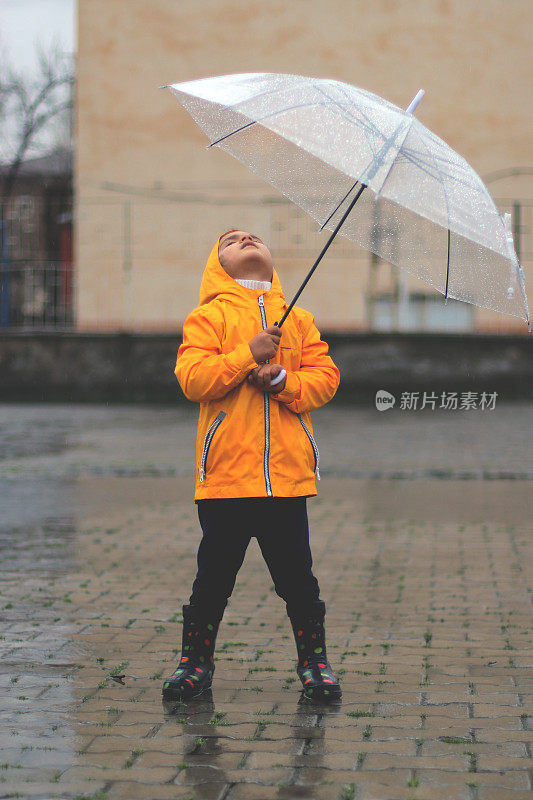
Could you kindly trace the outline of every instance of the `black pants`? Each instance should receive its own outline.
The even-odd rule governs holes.
[[[312,555],[310,549],[306,497],[282,498],[203,499],[197,502],[199,518],[203,533],[197,555],[198,568],[189,602],[213,613],[222,615],[232,592],[251,537],[256,537],[274,584],[276,593],[285,601],[287,614],[304,610],[310,601],[319,600],[320,591],[318,582],[312,571]]]

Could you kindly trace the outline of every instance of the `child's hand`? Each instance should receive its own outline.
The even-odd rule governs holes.
[[[250,340],[249,345],[251,351],[254,358],[257,363],[261,363],[275,356],[278,349],[282,333],[281,329],[276,326],[270,326],[263,330]]]
[[[280,392],[285,388],[286,381],[286,377],[274,386],[270,385],[272,379],[278,376],[283,368],[280,364],[265,364],[252,370],[247,377],[248,382],[253,385],[261,391],[267,391],[273,394]]]

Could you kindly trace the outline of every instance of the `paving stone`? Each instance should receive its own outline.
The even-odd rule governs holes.
[[[228,800],[278,800],[281,798],[302,798],[302,800],[310,800],[319,797],[314,792],[314,786],[311,793],[294,794],[289,790],[295,788],[293,787],[286,791],[283,786],[275,786],[277,785],[266,786],[261,784],[247,783],[238,783],[232,787],[226,796]]]
[[[82,796],[87,793],[91,794],[103,791],[106,786],[106,782],[102,781],[89,782],[85,781],[60,783],[54,782],[47,782],[43,780],[37,780],[23,782],[9,779],[0,784],[1,796],[5,798],[35,798],[35,800],[51,800],[54,798],[73,798],[77,796]]]
[[[530,800],[531,796],[531,790],[514,790],[516,789],[509,790],[498,788],[481,787],[477,792],[477,797],[481,800]]]
[[[140,770],[135,764],[129,768],[115,768],[104,765],[100,767],[94,766],[80,766],[69,768],[61,777],[59,783],[74,781],[108,781],[126,780],[139,781],[146,784],[153,784],[166,783],[173,779],[178,772],[178,768],[161,768],[151,767]]]
[[[454,786],[469,782],[473,782],[480,786],[498,786],[509,789],[523,789],[529,785],[526,764],[523,771],[510,771],[503,773],[492,772],[492,773],[476,771],[476,772],[467,771],[466,766],[464,772],[460,774],[455,774],[435,768],[436,769],[417,769],[416,774],[419,779],[421,784]]]
[[[478,741],[474,742],[468,741],[468,737],[465,737],[466,741],[457,743],[452,741],[444,742],[424,738],[422,749],[423,755],[434,755],[436,756],[448,754],[451,752],[459,753],[466,749],[475,752],[478,756],[485,753],[490,759],[496,755],[504,755],[523,758],[527,758],[527,750],[526,743],[513,741],[492,743]]]
[[[174,784],[168,785],[146,784],[133,780],[117,780],[113,782],[108,791],[108,796],[110,800],[159,800],[196,800],[195,795],[191,788],[179,787]],[[218,800],[225,785],[221,783],[210,785],[206,784],[202,785],[202,800]]]

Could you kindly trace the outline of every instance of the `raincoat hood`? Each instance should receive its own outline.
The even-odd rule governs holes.
[[[280,280],[274,267],[270,290],[266,292],[261,289],[252,289],[242,286],[230,275],[225,271],[220,262],[218,254],[219,243],[221,236],[219,236],[211,251],[206,263],[199,290],[199,305],[205,304],[216,298],[221,299],[226,299],[241,306],[249,305],[251,301],[257,305],[257,297],[262,294],[266,294],[269,298],[279,297],[282,304],[286,305]]]

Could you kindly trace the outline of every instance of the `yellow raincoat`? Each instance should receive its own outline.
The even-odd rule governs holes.
[[[317,494],[315,476],[319,478],[319,453],[313,434],[310,412],[322,406],[334,396],[340,381],[339,370],[332,360],[309,311],[294,305],[281,329],[282,335],[277,353],[268,363],[280,363],[287,370],[286,387],[277,394],[262,391],[245,380],[250,371],[257,366],[248,343],[260,330],[278,323],[287,307],[275,268],[270,291],[243,287],[224,270],[218,259],[218,238],[207,260],[199,291],[199,304],[184,321],[182,342],[178,349],[175,374],[186,397],[200,403],[196,445],[196,479],[194,500],[210,498],[281,497],[313,496]]]

